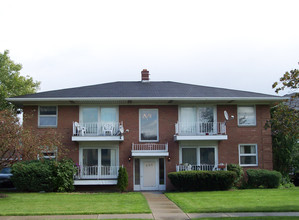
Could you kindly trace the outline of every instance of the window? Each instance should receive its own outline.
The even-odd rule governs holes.
[[[213,165],[217,164],[217,151],[216,147],[199,147],[201,146],[195,147],[196,146],[192,147],[183,147],[181,150],[181,163],[183,164],[188,163],[186,164],[197,165]]]
[[[240,144],[239,147],[239,162],[241,166],[258,166],[257,151],[257,145],[255,144]]]
[[[241,126],[255,126],[256,124],[256,113],[255,106],[238,106],[238,125]]]
[[[39,118],[38,123],[39,127],[57,127],[57,106],[39,106]]]
[[[81,126],[85,128],[86,132],[85,134],[88,135],[101,135],[105,136],[110,135],[108,136],[115,135],[118,131],[119,126],[118,121],[118,111],[117,107],[110,107],[88,106],[81,106],[80,111],[80,122]]]
[[[197,155],[196,150],[198,149],[194,148],[183,148],[182,151],[182,162],[183,164],[187,163],[193,165],[197,165]]]
[[[158,134],[158,110],[156,109],[140,109],[139,122],[140,127],[139,131],[140,135],[139,139],[144,142],[147,141],[159,141]]]
[[[80,174],[82,178],[88,178],[92,179],[103,178],[116,178],[119,167],[118,165],[119,163],[118,158],[119,154],[117,146],[97,146],[97,144],[83,144],[86,146],[81,147],[80,145],[79,154]]]
[[[187,107],[181,107],[180,109],[179,130],[180,134],[183,135],[194,135],[212,133],[217,133],[217,120],[216,107],[214,106],[205,106],[189,107],[185,106]]]

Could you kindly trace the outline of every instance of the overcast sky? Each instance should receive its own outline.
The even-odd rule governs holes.
[[[270,94],[275,94],[271,86],[276,81],[288,70],[298,68],[299,54],[299,19],[298,15],[299,1],[282,0],[234,1],[225,0],[215,1],[167,0],[134,1],[126,0],[118,1],[110,0],[58,1],[2,0],[0,8],[0,51],[9,50],[10,56],[14,61],[23,65],[22,75],[30,75],[35,79],[42,82],[40,91],[44,91],[118,81],[139,81],[141,69],[147,68],[150,72],[150,80],[155,81],[172,81],[258,92]]]

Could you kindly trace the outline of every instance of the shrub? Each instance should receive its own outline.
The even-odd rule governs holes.
[[[234,181],[236,177],[236,173],[232,171],[181,171],[179,172],[173,172],[168,174],[168,176],[175,188],[180,191],[202,191],[221,190],[225,190],[230,189],[233,185]]]
[[[124,192],[128,186],[128,175],[125,167],[120,167],[118,173],[117,185],[118,189],[122,192]]]
[[[272,171],[260,169],[248,169],[247,172],[248,179],[247,184],[249,188],[278,188],[281,182],[282,178],[282,176],[280,172],[276,171]]]
[[[236,173],[236,179],[234,181],[234,186],[238,187],[242,184],[241,183],[244,173],[243,169],[240,165],[236,164],[228,164],[227,166],[227,170],[230,171],[232,171]]]
[[[73,162],[69,160],[64,160],[59,162],[52,160],[42,160],[38,161],[32,161],[18,162],[12,166],[12,175],[11,179],[15,187],[20,191],[37,192],[42,191],[49,192],[53,192],[60,191],[58,192],[67,191],[71,191],[74,189],[73,182],[73,177],[75,170],[73,166]]]

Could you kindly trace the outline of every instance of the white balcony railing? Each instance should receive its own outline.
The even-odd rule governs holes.
[[[225,135],[226,133],[226,126],[225,122],[204,122],[206,123],[198,122],[179,122],[175,124],[175,132],[177,135],[188,136],[207,135]]]
[[[132,143],[132,153],[133,151],[135,152],[139,151],[148,152],[167,152],[168,150],[168,143],[164,144],[147,143],[143,144],[136,144]]]
[[[176,170],[177,172],[182,171],[190,171],[194,170],[209,171],[223,170],[227,170],[227,165],[225,164],[221,164],[217,165],[213,164],[202,164],[198,165],[184,164],[179,164],[181,165],[176,165]]]
[[[117,136],[122,134],[123,132],[123,124],[121,121],[120,123],[116,122],[101,122],[83,123],[73,122],[73,136]]]
[[[75,179],[116,179],[118,175],[119,166],[77,166],[77,172],[75,176]]]

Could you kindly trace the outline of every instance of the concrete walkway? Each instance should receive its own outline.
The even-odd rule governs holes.
[[[143,194],[147,200],[150,208],[152,212],[154,219],[159,220],[161,219],[180,220],[190,219],[182,210],[166,197],[163,193],[159,192],[143,192]]]

